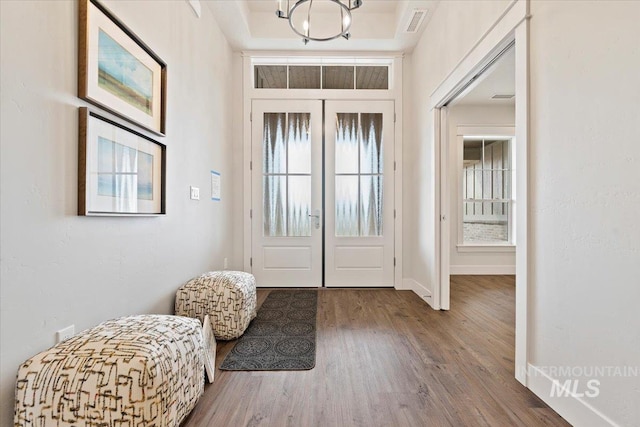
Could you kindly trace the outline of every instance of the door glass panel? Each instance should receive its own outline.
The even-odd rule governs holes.
[[[286,209],[286,177],[281,175],[263,176],[263,207],[264,229],[264,236],[275,237],[281,237],[286,236],[285,209]]]
[[[383,217],[382,213],[383,203],[383,177],[380,175],[365,175],[360,177],[360,203],[361,207],[360,216],[360,236],[381,236],[383,229]]]
[[[382,173],[383,169],[383,151],[382,128],[382,113],[362,113],[360,119],[360,132],[361,136],[360,159],[360,173]]]
[[[335,221],[336,235],[344,237],[347,236],[359,236],[358,213],[358,176],[350,175],[352,176],[335,176]]]
[[[336,236],[342,237],[351,236],[382,236],[383,230],[383,217],[382,213],[383,197],[383,143],[382,134],[383,113],[337,113],[336,117],[335,156],[335,181],[336,185],[335,208]]]
[[[338,113],[336,118],[337,122],[335,140],[335,172],[339,174],[352,173],[358,173],[358,139],[357,135],[358,129],[358,113]]]
[[[263,140],[263,170],[265,174],[286,173],[286,148],[284,134],[286,119],[286,113],[264,113]]]
[[[311,176],[288,176],[288,183],[288,236],[311,236],[311,228],[309,215],[311,212]]]
[[[288,132],[287,138],[288,140],[288,173],[294,173],[311,174],[311,148],[310,125],[310,113],[289,113]]]
[[[311,156],[310,113],[264,113],[263,138],[263,228],[265,237],[298,237],[311,235],[309,216],[311,212]]]

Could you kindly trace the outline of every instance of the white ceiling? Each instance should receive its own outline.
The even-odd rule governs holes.
[[[308,52],[320,51],[339,52],[411,52],[418,41],[440,0],[364,0],[360,8],[352,12],[353,20],[350,40],[338,39],[326,42],[310,42],[305,46],[300,37],[291,30],[287,21],[276,16],[278,0],[201,0],[213,13],[227,39],[235,51],[285,51]],[[497,105],[515,105],[515,98],[507,99],[491,99],[495,95],[515,94],[515,53],[512,49],[506,53],[455,100],[450,105],[472,105],[476,106]],[[427,9],[427,15],[417,33],[409,34],[404,31],[415,9]],[[314,0],[314,9],[320,12],[312,22],[322,24],[322,13],[333,10],[328,4],[328,0]],[[296,0],[289,0],[291,5]]]
[[[357,51],[374,52],[411,52],[427,24],[439,0],[363,0],[362,6],[352,12],[351,40],[340,39],[324,42],[310,42],[305,46],[300,38],[290,28],[287,20],[276,18],[277,0],[201,0],[211,10],[227,39],[235,50],[312,51],[353,52]],[[427,15],[417,33],[405,33],[404,30],[415,9],[428,9]],[[323,4],[328,0],[314,0],[314,7],[322,13]],[[322,15],[318,16],[311,24],[322,25]]]
[[[515,48],[512,48],[506,52],[468,88],[453,101],[450,105],[488,106],[499,105],[515,105],[515,97],[510,99],[491,99],[495,95],[515,95]]]

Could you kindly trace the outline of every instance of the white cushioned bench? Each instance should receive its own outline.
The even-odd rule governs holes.
[[[243,334],[250,322],[256,315],[256,285],[254,276],[249,273],[237,271],[213,271],[201,275],[190,280],[177,291],[175,303],[175,315],[197,318],[202,322],[205,315],[209,315],[212,329],[217,339],[226,340],[236,339]]]
[[[204,356],[202,327],[196,319],[165,315],[142,315],[121,318],[105,322],[79,334],[29,359],[20,366],[17,379],[14,426],[103,426],[107,427],[136,426],[157,426],[176,427],[191,411],[204,390]]]

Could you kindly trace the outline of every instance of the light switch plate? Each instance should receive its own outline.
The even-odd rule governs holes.
[[[193,200],[198,200],[200,199],[199,190],[199,189],[200,188],[191,186],[190,189],[190,198]]]

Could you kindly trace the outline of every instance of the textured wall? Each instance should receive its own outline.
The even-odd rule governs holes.
[[[506,9],[511,0],[451,1],[440,1],[428,26],[407,62],[407,76],[411,79],[404,85],[410,93],[405,97],[405,111],[409,112],[406,118],[404,133],[404,207],[405,223],[403,241],[404,252],[406,259],[403,277],[413,279],[432,291],[435,280],[435,217],[435,166],[433,132],[432,113],[428,108],[430,95]]]
[[[0,425],[10,425],[16,371],[20,362],[54,344],[55,331],[73,323],[78,331],[117,316],[141,313],[171,313],[175,290],[186,280],[206,270],[221,268],[224,256],[232,260],[231,159],[232,52],[207,7],[198,20],[186,1],[104,1],[105,5],[140,36],[168,65],[167,144],[167,217],[146,218],[88,218],[76,216],[78,123],[77,107],[85,104],[76,97],[77,2],[68,0],[51,1],[0,1],[1,29],[1,347]],[[211,168],[222,172],[222,203],[209,200]],[[190,184],[201,188],[201,201],[191,201],[188,197]]]
[[[640,270],[640,231],[637,215],[640,205],[640,179],[637,168],[640,152],[636,122],[640,116],[640,46],[640,28],[636,22],[640,12],[640,3],[632,1],[585,1],[573,2],[533,0],[531,4],[530,37],[530,110],[529,241],[530,247],[528,295],[529,363],[542,368],[576,367],[586,372],[595,367],[637,366],[640,359],[640,317],[637,312]],[[411,138],[405,141],[405,182],[415,183],[405,188],[411,214],[405,237],[405,253],[413,253],[412,265],[404,274],[432,287],[434,260],[433,227],[435,217],[433,191],[433,149],[428,96],[474,42],[499,16],[500,5],[492,2],[447,2],[441,2],[412,57],[411,86],[413,90]],[[601,415],[600,424],[635,426],[640,418],[640,377],[609,376],[601,379],[598,397],[575,402],[569,397],[551,402],[570,411]]]
[[[632,1],[597,1],[563,2],[533,1],[531,9],[531,148],[530,155],[532,255],[530,267],[533,275],[530,285],[530,363],[537,366],[573,366],[584,367],[640,365],[640,316],[637,311],[640,297],[640,224],[637,220],[640,207],[640,176],[637,165],[640,160],[640,148],[637,123],[640,116],[640,26],[636,25],[640,12],[640,3]],[[621,426],[636,426],[640,419],[640,377],[602,377],[598,398],[585,398],[586,403]],[[585,391],[584,378],[579,391]]]

